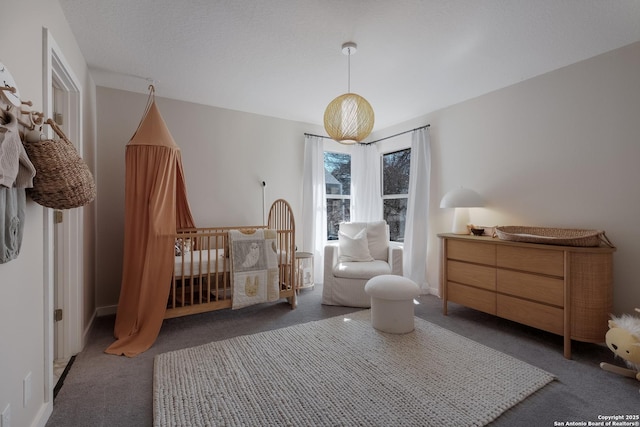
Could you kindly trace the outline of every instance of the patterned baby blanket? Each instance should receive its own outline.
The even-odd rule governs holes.
[[[229,230],[229,242],[231,266],[232,309],[236,309],[259,303],[278,300],[279,296],[279,278],[276,241],[278,231],[270,229],[257,229],[253,230]]]

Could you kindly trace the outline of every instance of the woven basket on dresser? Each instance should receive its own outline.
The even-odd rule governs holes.
[[[554,228],[522,226],[500,226],[495,228],[496,235],[502,240],[532,243],[537,243],[558,245],[565,246],[590,247],[596,247],[603,243],[610,247],[614,247],[608,239],[603,231],[599,230]]]

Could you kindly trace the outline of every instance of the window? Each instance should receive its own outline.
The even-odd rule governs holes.
[[[346,222],[350,220],[351,158],[349,154],[332,152],[324,152],[325,182],[325,190],[327,210],[327,240],[338,240],[338,228],[340,222]]]
[[[406,149],[385,154],[382,157],[382,169],[383,217],[389,226],[390,232],[390,240],[400,242],[404,241],[404,234],[409,188],[410,159],[411,149]]]

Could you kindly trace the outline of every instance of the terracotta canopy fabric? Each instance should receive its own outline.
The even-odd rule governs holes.
[[[174,266],[174,241],[177,228],[193,227],[194,223],[187,198],[180,149],[174,141],[157,107],[152,92],[148,107],[138,129],[126,146],[125,205],[125,226],[123,272],[114,332],[116,341],[106,349],[106,353],[133,357],[150,348],[158,336],[164,317]]]

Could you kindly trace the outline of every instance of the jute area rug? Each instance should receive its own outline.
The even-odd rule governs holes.
[[[369,309],[351,314],[245,336],[241,336],[196,347],[160,354],[154,359],[154,388],[153,405],[155,426],[278,426],[282,425],[299,426],[480,426],[486,424],[554,379],[551,374],[416,317],[415,330],[409,334],[395,335],[380,332],[371,327]]]

